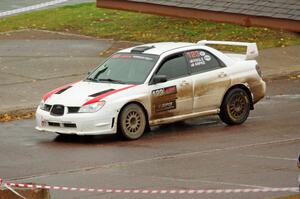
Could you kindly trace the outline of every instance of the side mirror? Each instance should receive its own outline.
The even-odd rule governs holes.
[[[165,75],[154,75],[153,79],[152,80],[152,84],[155,84],[165,82],[167,81],[167,76]]]

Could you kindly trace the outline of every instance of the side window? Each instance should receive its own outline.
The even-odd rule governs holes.
[[[192,73],[192,74],[204,72],[208,71],[213,70],[224,67],[224,64],[215,57],[215,56],[208,52],[203,50],[196,50],[192,51],[186,52],[187,59],[188,59],[190,69]]]
[[[187,62],[185,56],[182,54],[178,54],[180,55],[173,56],[164,61],[162,65],[156,74],[159,75],[166,75],[168,80],[171,79],[175,79],[180,77],[185,76],[188,74]]]

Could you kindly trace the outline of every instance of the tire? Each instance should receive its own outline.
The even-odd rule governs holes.
[[[120,116],[118,122],[119,129],[118,129],[123,138],[127,139],[128,140],[135,140],[140,138],[144,133],[147,125],[146,118],[145,114],[143,110],[139,105],[135,104],[130,104],[123,108],[123,109],[120,114]]]
[[[251,106],[250,102],[250,98],[246,92],[242,89],[238,88],[234,88],[227,93],[223,100],[220,110],[219,116],[221,120],[225,123],[229,125],[236,125],[244,123],[247,119],[249,115],[250,111],[250,106]]]

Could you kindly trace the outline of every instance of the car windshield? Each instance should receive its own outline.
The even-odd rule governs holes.
[[[155,55],[141,54],[132,54],[128,53],[128,54],[123,53],[121,54],[117,54],[113,55],[105,62],[97,68],[87,77],[86,81],[104,82],[108,82],[126,84],[140,84],[144,83],[144,82],[157,61],[159,57]]]

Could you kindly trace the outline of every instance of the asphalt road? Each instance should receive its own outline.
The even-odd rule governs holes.
[[[0,3],[0,12],[2,12],[17,9],[21,8],[38,4],[48,2],[53,0],[1,0]],[[68,2],[60,4],[55,5],[58,6],[69,4],[67,5],[74,4],[88,2],[95,2],[95,0],[69,0]]]
[[[111,46],[112,42],[109,40],[102,40],[92,39],[88,37],[51,32],[35,31],[22,31],[9,34],[8,38],[0,39],[0,102],[0,113],[6,111],[15,110],[17,106],[19,109],[26,108],[30,108],[36,106],[39,102],[43,94],[62,85],[82,79],[87,73],[104,60],[99,57],[99,52],[104,51]]]
[[[226,126],[215,117],[205,118],[169,125],[155,127],[140,140],[129,142],[119,140],[116,136],[83,137],[65,139],[50,133],[40,133],[34,130],[34,120],[17,121],[0,124],[0,177],[9,180],[21,182],[30,182],[55,185],[102,188],[120,188],[179,189],[183,188],[192,189],[208,189],[271,187],[297,187],[297,175],[296,160],[300,147],[300,89],[299,85],[300,79],[293,80],[279,80],[272,82],[268,85],[268,96],[256,106],[246,123],[240,126]],[[109,194],[51,191],[52,198],[195,198],[195,195],[173,195]],[[242,198],[246,199],[269,198],[276,196],[287,195],[292,193],[237,193],[223,195],[219,194],[201,195],[201,198]]]

